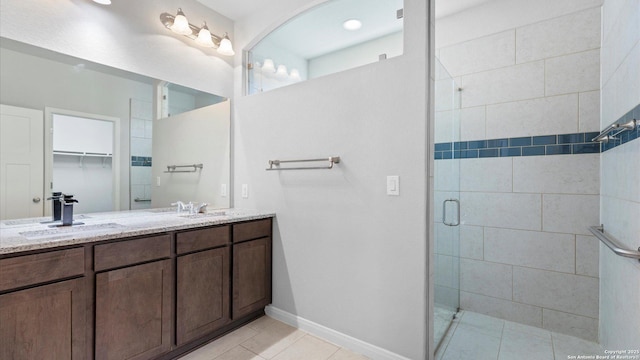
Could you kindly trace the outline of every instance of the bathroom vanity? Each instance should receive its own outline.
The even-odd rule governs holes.
[[[271,243],[273,214],[236,210],[193,215],[179,214],[165,210],[151,210],[93,214],[82,217],[83,226],[51,228],[40,222],[48,219],[8,220],[0,223],[0,346],[0,359],[52,358],[64,359],[169,359],[191,350],[264,314],[264,307],[271,302]]]

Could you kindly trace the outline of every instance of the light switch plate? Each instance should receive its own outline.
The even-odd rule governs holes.
[[[242,191],[242,198],[246,198],[245,199],[249,197],[248,184],[242,184],[241,193]]]
[[[400,195],[400,191],[399,176],[395,175],[393,176],[387,176],[387,195],[392,196],[398,196]]]
[[[227,197],[227,184],[221,184],[220,192],[220,196],[223,197]]]

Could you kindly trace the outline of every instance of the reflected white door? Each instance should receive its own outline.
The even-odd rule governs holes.
[[[43,152],[44,120],[42,111],[5,105],[0,105],[0,219],[11,219],[43,216],[44,196]]]

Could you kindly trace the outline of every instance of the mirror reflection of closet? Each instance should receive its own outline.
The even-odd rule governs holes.
[[[64,114],[64,111],[51,111],[53,147],[51,182],[51,190],[74,196],[79,201],[75,206],[76,212],[81,213],[113,211],[115,203],[119,197],[117,193],[115,168],[113,162],[115,150],[114,137],[115,129],[120,119],[92,115],[75,113],[71,115]]]

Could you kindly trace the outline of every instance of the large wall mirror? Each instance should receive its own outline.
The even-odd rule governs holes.
[[[230,104],[226,98],[105,66],[0,37],[0,103],[2,107],[2,152],[0,202],[0,219],[46,216],[50,213],[51,203],[45,199],[54,191],[73,194],[78,201],[75,213],[80,214],[118,210],[164,208],[177,201],[207,202],[210,208],[228,208],[230,175]]]
[[[288,21],[267,35],[248,51],[247,93],[252,94],[270,90],[284,86],[402,55],[403,51],[403,0],[330,0],[301,13]]]

